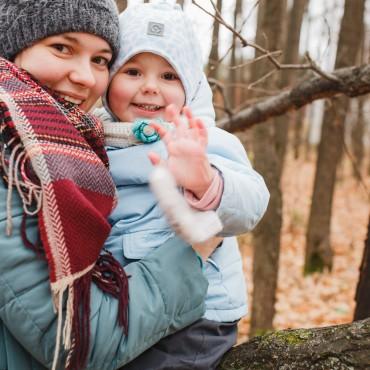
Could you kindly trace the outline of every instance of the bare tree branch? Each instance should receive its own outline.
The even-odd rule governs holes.
[[[349,97],[353,97],[363,95],[370,92],[370,64],[358,67],[350,67],[336,70],[332,74],[335,78],[334,80],[321,77],[315,77],[300,83],[290,90],[284,91],[277,95],[266,99],[233,115],[231,119],[224,118],[217,122],[218,126],[228,131],[233,132],[245,129],[261,122],[265,121],[270,117],[282,115],[290,110],[297,109],[318,99],[329,98],[339,94],[343,94]]]
[[[226,28],[230,30],[236,37],[240,39],[241,42],[243,47],[248,46],[252,46],[252,44],[248,42],[245,38],[223,19],[219,11],[218,12],[217,10],[215,15],[211,13],[204,8],[200,5],[194,0],[192,2],[192,3],[199,8],[204,12],[215,19],[216,20]],[[211,4],[215,10],[216,8],[213,2],[211,0]]]
[[[215,11],[215,15],[206,10],[205,8],[198,4],[196,0],[192,0],[192,3],[199,8],[204,12],[213,18],[230,31],[241,41],[242,47],[250,46],[261,53],[274,65],[277,70],[298,69],[308,69],[313,71],[319,75],[323,77],[327,78],[334,81],[336,77],[325,72],[312,60],[308,53],[304,54],[308,62],[309,63],[303,64],[283,64],[278,61],[274,56],[276,51],[272,52],[264,48],[259,45],[254,43],[247,40],[232,26],[225,21],[220,12],[212,1],[210,1]]]
[[[226,66],[226,68],[232,70],[245,67],[245,66],[249,65],[266,58],[268,57],[268,54],[265,54],[258,57],[248,60],[245,62],[244,63],[232,66]],[[278,56],[282,55],[282,51],[278,50],[280,51],[276,51],[269,53],[274,56]]]

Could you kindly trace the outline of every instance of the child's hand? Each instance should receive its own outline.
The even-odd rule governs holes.
[[[184,107],[183,112],[189,123],[187,123],[181,120],[180,115],[173,106],[169,105],[166,110],[166,120],[175,124],[175,128],[169,131],[160,125],[155,123],[150,123],[158,132],[166,146],[168,153],[168,158],[166,161],[162,160],[158,154],[153,152],[149,152],[149,157],[153,165],[163,164],[167,167],[174,177],[177,185],[192,192],[198,199],[201,199],[211,184],[214,178],[217,174],[215,169],[211,167],[206,154],[206,150],[208,142],[208,136],[206,128],[201,120],[193,117],[189,108]]]

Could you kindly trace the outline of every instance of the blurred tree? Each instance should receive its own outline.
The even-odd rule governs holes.
[[[236,87],[237,82],[240,80],[241,74],[240,68],[235,67],[242,62],[242,58],[237,58],[238,47],[240,50],[240,47],[237,42],[236,34],[233,34],[232,40],[232,44],[230,64],[229,83],[228,96],[228,100],[232,108],[234,108],[240,104],[240,99],[237,97],[240,96],[240,89]],[[242,0],[236,0],[234,12],[234,16],[233,25],[234,29],[239,31],[241,24],[240,20],[241,20],[243,10],[242,5]]]
[[[367,238],[365,242],[365,246],[361,265],[360,270],[360,276],[359,281],[357,287],[355,299],[356,301],[356,306],[354,316],[354,320],[359,320],[364,319],[370,317],[370,261],[370,216],[369,218],[367,236]]]
[[[215,19],[213,25],[212,41],[211,48],[208,60],[208,64],[207,71],[208,77],[211,77],[216,79],[218,78],[218,74],[219,52],[218,48],[219,38],[219,26],[220,26],[219,22]],[[216,8],[220,13],[222,10],[222,0],[217,0]]]
[[[284,49],[282,62],[285,64],[299,64],[299,45],[303,15],[308,2],[307,0],[294,0],[294,1],[287,17],[288,21],[287,30],[283,49]],[[281,177],[287,145],[288,145],[288,134],[290,115],[285,115],[274,118],[274,124],[276,125],[277,145],[277,151],[279,158],[279,162],[280,166],[279,171],[279,177]],[[279,88],[283,88],[293,84],[297,74],[295,70],[283,70],[280,75]]]
[[[296,113],[293,117],[293,147],[294,159],[298,159],[300,156],[302,146],[305,144],[305,140],[303,137],[305,115],[306,113],[306,109],[305,107],[296,112]]]
[[[355,166],[357,166],[353,168],[353,174],[357,180],[360,180],[361,170],[363,166],[364,154],[365,150],[364,145],[365,123],[366,117],[365,119],[364,113],[366,97],[359,97],[357,101],[357,115],[351,131],[351,146],[355,161]]]
[[[357,116],[353,125],[351,132],[351,148],[354,155],[356,168],[353,166],[353,175],[359,182],[362,170],[365,149],[364,146],[365,124],[365,120],[364,111],[365,107],[366,97],[359,97],[357,100]],[[358,64],[366,63],[365,52],[367,41],[365,35],[365,27],[363,27],[362,31],[361,39],[362,39],[360,52]]]
[[[253,144],[254,166],[257,171],[262,174],[270,191],[271,196],[268,209],[263,219],[253,231],[253,246],[254,250],[253,273],[253,290],[250,334],[254,335],[259,332],[272,329],[272,322],[275,312],[275,306],[280,244],[282,201],[279,180],[279,160],[276,148],[276,127],[271,124],[263,123],[253,129]],[[259,4],[258,13],[256,43],[267,48],[280,49],[283,19],[286,13],[283,1],[260,0]],[[252,66],[252,77],[257,80],[264,76],[273,68],[268,60],[264,59]],[[275,74],[258,85],[259,88],[267,90],[272,89],[276,86]]]
[[[330,243],[330,224],[333,198],[336,176],[337,166],[342,153],[344,136],[344,122],[349,103],[347,98],[341,97],[326,104],[316,166],[316,170],[312,200],[307,232],[305,264],[304,269],[305,273],[310,273],[316,271],[321,271],[326,267],[331,269],[333,255]],[[339,36],[335,68],[339,68],[354,65],[360,46],[361,36],[362,32],[365,0],[346,0]]]

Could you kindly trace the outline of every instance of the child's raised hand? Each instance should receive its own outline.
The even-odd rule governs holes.
[[[187,107],[182,108],[186,121],[181,117],[172,104],[166,108],[165,120],[173,122],[176,127],[171,130],[166,130],[162,125],[155,123],[150,123],[158,132],[166,146],[168,152],[168,156],[167,160],[162,160],[157,153],[150,152],[149,157],[153,165],[163,164],[169,169],[178,185],[190,191],[200,200],[211,184],[216,174],[216,169],[212,168],[206,155],[206,150],[208,142],[208,134],[206,128],[201,120],[193,117],[191,110]]]

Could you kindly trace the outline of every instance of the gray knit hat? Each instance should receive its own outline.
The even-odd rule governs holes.
[[[147,3],[128,7],[120,16],[120,49],[119,54],[111,69],[111,77],[131,58],[137,54],[144,52],[150,52],[158,55],[166,59],[176,71],[184,87],[186,99],[186,104],[189,105],[195,97],[201,83],[203,75],[203,64],[200,45],[192,27],[192,23],[182,10],[180,6],[163,0],[158,3]]]
[[[112,49],[114,58],[118,53],[119,45],[119,36],[118,11],[114,0],[0,0],[0,56],[12,61],[19,52],[40,40],[53,35],[69,32],[84,32],[93,34],[102,38],[108,42]]]

